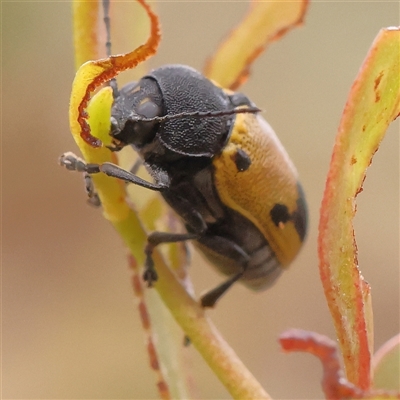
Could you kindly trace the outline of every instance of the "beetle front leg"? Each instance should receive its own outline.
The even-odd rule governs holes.
[[[107,175],[124,181],[128,183],[132,183],[155,191],[162,191],[169,187],[169,176],[161,170],[159,171],[156,177],[157,179],[156,183],[151,183],[124,169],[115,164],[107,162],[100,164],[93,164],[87,163],[82,159],[70,152],[67,152],[62,155],[59,160],[60,165],[64,166],[69,170],[84,172],[90,175],[102,172]]]
[[[84,178],[85,190],[88,197],[87,203],[91,205],[98,208],[101,204],[99,197],[95,189],[91,175],[87,171],[87,165],[85,161],[71,152],[67,152],[62,155],[59,159],[59,164],[65,167],[69,170],[73,171],[82,172],[84,173]]]
[[[91,179],[91,174],[98,172],[100,168],[95,168],[88,172],[88,166],[86,162],[81,158],[71,152],[66,152],[60,157],[59,162],[60,165],[66,167],[68,170],[80,172],[84,172],[84,178],[85,190],[87,194],[88,198],[88,204],[95,207],[100,207],[101,203],[100,199],[95,189],[92,178]],[[129,172],[134,175],[135,175],[143,163],[139,157],[131,168]],[[93,166],[96,166],[96,164],[89,164]]]
[[[88,197],[87,202],[92,206],[96,207],[96,208],[101,206],[101,201],[97,192],[95,189],[91,175],[85,172],[84,175],[85,190],[87,194]]]

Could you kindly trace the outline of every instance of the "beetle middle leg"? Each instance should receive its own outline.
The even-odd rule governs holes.
[[[189,240],[197,239],[199,235],[195,233],[182,233],[184,234],[165,232],[160,232],[156,231],[149,234],[145,250],[146,258],[145,265],[145,269],[143,274],[143,278],[147,283],[150,288],[152,286],[153,282],[157,281],[158,277],[156,270],[154,266],[154,262],[152,256],[155,247],[160,244],[165,243],[170,243],[181,242]]]
[[[157,273],[154,267],[154,263],[152,258],[152,254],[156,246],[163,243],[168,243],[183,242],[189,240],[199,239],[207,229],[207,225],[200,213],[192,206],[188,200],[178,197],[174,197],[173,202],[175,207],[179,208],[181,217],[185,220],[186,225],[191,227],[191,231],[186,233],[182,233],[160,232],[156,231],[149,234],[145,250],[146,256],[145,270],[143,276],[144,279],[150,287],[157,279]],[[164,193],[167,200],[168,198],[168,190]]]

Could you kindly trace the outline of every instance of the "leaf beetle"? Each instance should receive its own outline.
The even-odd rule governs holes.
[[[92,204],[99,205],[89,175],[101,172],[113,177],[159,192],[167,203],[183,221],[187,233],[154,232],[149,234],[145,250],[146,259],[143,277],[149,286],[158,279],[152,258],[153,249],[159,244],[191,240],[204,256],[229,279],[201,297],[202,307],[213,307],[219,298],[238,280],[253,290],[261,290],[271,286],[299,252],[307,232],[307,207],[296,170],[274,131],[259,113],[259,109],[243,94],[222,88],[191,67],[180,65],[167,65],[151,71],[137,82],[130,83],[118,90],[115,78],[108,81],[113,90],[114,101],[111,112],[110,133],[112,140],[111,150],[118,151],[127,146],[132,146],[154,181],[150,182],[137,176],[134,169],[128,171],[113,163],[89,164],[69,152],[61,156],[60,163],[69,169],[85,172],[85,184]],[[107,54],[111,57],[110,25],[107,0],[103,0],[107,36]]]
[[[181,65],[167,65],[154,70],[135,83],[131,83],[114,92],[110,132],[113,139],[113,150],[119,150],[128,144],[136,150],[154,181],[149,182],[114,164],[107,163],[100,165],[90,164],[80,167],[90,174],[102,172],[110,176],[160,192],[167,203],[181,218],[188,233],[183,234],[160,232],[150,233],[145,251],[147,256],[144,277],[150,286],[157,278],[151,255],[154,247],[161,243],[192,240],[195,245],[218,270],[229,277],[226,281],[202,297],[201,302],[204,307],[211,307],[238,280],[251,289],[260,290],[271,286],[299,252],[307,231],[307,210],[304,196],[295,168],[271,127],[258,113],[259,109],[244,95],[222,89],[192,68]],[[74,160],[68,159],[63,164],[72,164]]]

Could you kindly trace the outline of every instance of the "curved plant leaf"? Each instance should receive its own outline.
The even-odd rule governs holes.
[[[320,274],[328,304],[333,318],[344,360],[348,380],[364,390],[370,388],[370,363],[372,351],[372,311],[370,307],[370,289],[358,268],[357,251],[352,222],[356,209],[355,198],[362,189],[362,184],[365,178],[366,168],[370,165],[373,155],[377,150],[389,124],[400,114],[400,32],[398,28],[388,28],[381,30],[373,43],[352,87],[345,107],[336,139],[321,208],[318,245]]]
[[[110,57],[102,60],[85,62],[78,71],[73,84],[70,106],[70,125],[72,134],[87,162],[100,164],[109,161],[113,161],[112,153],[100,145],[107,142],[109,125],[111,88],[103,88],[89,101],[92,92],[122,71],[133,67],[154,53],[159,42],[158,19],[143,0],[138,0],[146,9],[152,22],[152,34],[146,44],[125,55]],[[191,341],[217,376],[234,398],[241,399],[246,398],[269,399],[270,397],[219,334],[215,327],[206,316],[204,310],[196,300],[192,298],[167,265],[159,252],[155,251],[153,255],[159,279],[154,286],[165,304]],[[144,264],[144,251],[147,235],[136,213],[132,211],[126,202],[124,185],[116,180],[98,174],[93,180],[103,206],[105,216],[119,233],[133,256],[130,263]],[[103,131],[103,125],[107,125],[107,130]],[[101,111],[103,106],[109,109]],[[89,113],[89,124],[86,122]],[[167,391],[162,390],[164,396]]]
[[[374,354],[373,361],[373,385],[375,389],[394,390],[400,393],[400,333],[388,341]]]
[[[236,28],[229,34],[227,38],[220,46],[215,54],[208,62],[205,67],[205,75],[225,88],[236,89],[246,81],[249,74],[250,67],[254,60],[264,51],[268,44],[284,35],[289,30],[302,23],[308,4],[308,0],[284,1],[258,1],[252,0],[248,13]]]

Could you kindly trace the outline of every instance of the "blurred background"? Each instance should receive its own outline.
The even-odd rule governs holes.
[[[72,40],[71,4],[67,2],[37,2],[25,1],[2,4],[2,300],[2,353],[3,398],[36,399],[157,398],[155,377],[149,369],[142,328],[131,288],[125,248],[112,228],[102,217],[101,212],[86,205],[81,176],[66,171],[57,165],[58,156],[67,150],[78,151],[68,129],[68,102],[74,71]],[[278,334],[290,327],[312,330],[335,337],[319,278],[316,249],[318,214],[335,135],[350,87],[370,45],[380,28],[399,24],[398,2],[372,2],[312,2],[304,24],[270,46],[254,65],[250,79],[242,89],[264,112],[264,116],[274,128],[298,168],[308,201],[310,217],[310,229],[304,249],[288,271],[271,290],[256,294],[239,285],[235,286],[209,315],[228,342],[270,394],[277,399],[321,399],[320,381],[322,374],[319,362],[307,354],[282,354],[277,343]],[[399,330],[399,121],[393,123],[368,172],[363,191],[359,197],[355,226],[361,272],[372,287],[376,349]],[[245,2],[176,2],[157,3],[164,34],[160,52],[150,61],[151,68],[167,63],[184,63],[200,69],[224,36],[240,19],[248,6]],[[229,395],[193,347],[183,350],[190,367],[197,399],[226,399]],[[197,295],[221,281],[221,277],[194,253],[190,272]],[[116,11],[124,3],[116,3],[113,25],[122,23]],[[117,51],[129,51],[133,46],[125,34],[126,47]],[[135,27],[135,15],[130,15],[128,23]],[[115,34],[114,43],[121,39]]]

